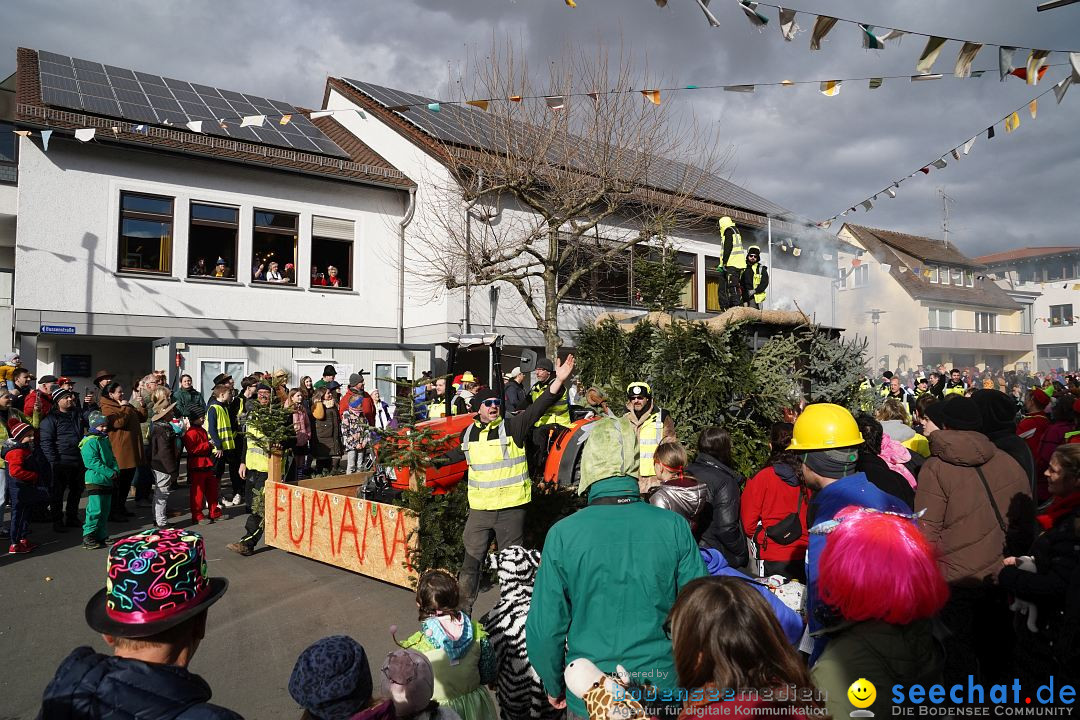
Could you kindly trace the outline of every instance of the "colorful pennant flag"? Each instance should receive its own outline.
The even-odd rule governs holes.
[[[747,0],[740,0],[740,6],[753,26],[760,29],[765,26],[769,22],[768,18],[757,10],[758,3]]]
[[[861,204],[866,212],[872,210],[873,205],[872,200],[868,199],[862,202]]]
[[[944,158],[940,158],[932,163],[930,164],[937,169],[943,169],[947,166],[947,162]]]
[[[971,66],[976,56],[983,46],[982,43],[965,42],[958,55],[954,71],[955,77],[960,78],[970,77],[971,72]]]
[[[522,100],[522,96],[516,95],[514,96],[510,96],[509,100],[513,102],[518,102],[519,104]],[[594,93],[590,94],[594,96]]]
[[[827,81],[820,82],[820,92],[825,95],[831,97],[839,94],[842,83],[842,81],[836,80],[831,80]]]
[[[334,111],[326,110],[322,110],[320,111],[314,111],[310,113],[310,119],[314,120],[320,118],[332,115]],[[388,108],[392,110],[397,109],[394,107]]]
[[[985,74],[986,70],[977,70],[975,71],[971,71],[970,76],[972,78],[981,78]]]
[[[891,29],[884,34],[879,36],[879,39],[883,41],[898,40],[907,32],[903,30]]]
[[[715,27],[719,27],[720,23],[709,9],[708,6],[710,0],[696,0],[705,15],[710,26]]]
[[[881,271],[887,274],[891,272],[892,267],[891,264],[883,263],[880,266]]]
[[[1028,77],[1028,73],[1026,67],[1012,69],[1013,70],[1008,74],[1019,78],[1026,81]],[[1041,80],[1043,76],[1047,72],[1048,68],[1045,66],[1038,70],[1037,76],[1037,80]]]
[[[1036,85],[1041,77],[1039,70],[1045,66],[1048,57],[1051,51],[1045,50],[1032,49],[1027,62],[1027,76],[1026,81],[1028,85]]]
[[[869,89],[876,89],[880,88],[883,82],[883,78],[879,77],[875,78],[869,78]]]
[[[1019,127],[1020,123],[1020,119],[1017,112],[1013,112],[1005,121],[1005,129],[1007,133],[1011,133]]]
[[[786,87],[791,87],[795,86],[795,82],[791,80],[787,79],[780,81],[780,85]]]
[[[32,132],[28,130],[13,130],[14,134],[21,137],[26,138],[31,136]]]
[[[745,85],[736,85],[724,86],[723,90],[730,92],[752,93],[755,92],[755,85],[749,84],[750,85],[743,84]]]
[[[921,74],[919,75],[910,76],[910,80],[913,82],[942,79],[943,75],[941,74]]]
[[[244,116],[239,127],[247,127],[252,126],[259,127],[263,126],[265,119],[265,115],[254,115],[250,116]]]
[[[1057,103],[1060,104],[1069,87],[1073,82],[1073,78],[1071,75],[1064,78],[1055,85],[1053,89]]]
[[[132,132],[140,134],[148,135],[148,128],[146,124],[140,124],[132,126]],[[223,129],[225,126],[224,120],[221,120]]]
[[[292,116],[291,114],[284,114],[277,123],[283,126],[288,124],[291,122]]]
[[[202,126],[204,122],[200,120],[198,121],[189,121],[186,125],[187,128],[192,131],[198,133],[202,133],[203,131]]]
[[[926,278],[930,278],[932,276],[932,272],[929,268],[924,268],[922,272],[922,276]]]
[[[111,126],[110,129],[113,133],[114,135],[118,135],[121,130],[122,129],[118,126]]]
[[[858,258],[852,258],[851,263],[851,267],[855,268],[859,267],[862,263],[862,261]]]
[[[43,150],[47,152],[49,144],[53,130],[43,130],[39,132],[42,140]]]
[[[929,38],[917,62],[916,69],[919,74],[929,74],[933,65],[936,61],[947,39],[940,37],[934,36]]]
[[[884,43],[874,33],[874,26],[859,24],[859,25],[863,32],[862,41],[862,47],[865,49],[872,49],[879,50],[884,49]]]
[[[1002,46],[999,49],[999,67],[1000,79],[1003,83],[1007,76],[1015,67],[1013,58],[1017,49],[1016,47]]]
[[[489,100],[467,100],[465,105],[476,107],[484,111],[487,111],[489,106]]]
[[[951,155],[953,156],[954,160],[958,161],[962,158],[960,156],[959,149],[955,148],[951,150]]]
[[[96,133],[96,129],[92,128],[82,128],[80,129],[76,129],[74,135],[77,140],[85,143],[93,139]]]
[[[818,16],[812,31],[810,46],[811,51],[820,50],[820,43],[836,24],[838,20],[836,18],[825,16]]]
[[[545,99],[546,106],[550,109],[556,111],[564,109],[565,105],[565,96],[547,96]],[[657,101],[658,103],[659,97]]]
[[[1038,100],[1034,98],[1029,104],[1029,111],[1032,119],[1036,119],[1037,112]]]
[[[800,30],[799,26],[795,23],[796,11],[782,8],[778,8],[779,14],[779,23],[782,35],[785,41],[793,41],[796,33]]]
[[[971,148],[976,140],[977,136],[971,138],[963,144],[963,154],[968,155]]]
[[[918,171],[928,175],[930,171],[930,170],[929,166],[925,166]]]
[[[995,130],[993,125],[987,128],[987,136],[988,140],[994,138],[995,136]]]
[[[567,6],[572,8],[576,8],[576,4],[575,0],[565,0],[566,7]]]
[[[437,113],[441,111],[441,103],[429,103],[426,108],[431,112]]]
[[[889,196],[890,198],[894,198],[897,196],[896,187],[894,186],[895,187],[886,188],[885,191]]]
[[[661,99],[660,90],[642,90],[641,93],[645,98],[655,105],[660,105]]]

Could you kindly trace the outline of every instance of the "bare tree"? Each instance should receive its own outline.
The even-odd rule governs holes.
[[[672,121],[668,105],[651,101],[630,78],[637,75],[632,58],[621,55],[613,62],[608,51],[566,51],[562,63],[553,63],[546,83],[538,84],[520,55],[509,41],[478,65],[476,86],[466,96],[480,107],[442,106],[441,117],[458,128],[458,142],[440,142],[440,152],[452,178],[428,197],[432,221],[419,228],[413,241],[417,255],[426,259],[428,279],[447,289],[504,283],[515,289],[543,335],[549,356],[561,347],[559,308],[579,284],[606,267],[631,267],[633,247],[666,236],[677,227],[704,222],[695,196],[722,169],[712,142],[701,142],[692,124]],[[693,164],[679,161],[692,156]]]

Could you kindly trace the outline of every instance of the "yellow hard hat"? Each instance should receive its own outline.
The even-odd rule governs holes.
[[[627,387],[627,392],[628,398],[642,397],[651,398],[651,388],[648,383],[641,381],[637,381],[630,383]]]
[[[848,410],[839,405],[827,403],[818,403],[807,406],[794,424],[792,441],[787,449],[793,451],[804,451],[821,450],[850,447],[863,444],[864,440],[855,419]]]

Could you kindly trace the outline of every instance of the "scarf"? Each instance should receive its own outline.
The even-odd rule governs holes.
[[[904,477],[912,488],[916,488],[916,479],[904,464],[911,460],[911,453],[907,448],[885,433],[882,439],[881,451],[879,456],[887,464],[890,469]]]
[[[472,623],[467,613],[459,612],[457,618],[445,615],[439,615],[427,618],[422,623],[422,631],[426,639],[434,646],[443,650],[449,656],[451,665],[457,665],[471,647],[474,639]],[[457,630],[456,623],[461,622],[460,634],[455,638],[452,634]]]
[[[1056,497],[1046,509],[1045,513],[1037,515],[1036,520],[1043,530],[1049,530],[1061,519],[1080,506],[1080,490],[1075,490],[1070,495],[1063,497]]]

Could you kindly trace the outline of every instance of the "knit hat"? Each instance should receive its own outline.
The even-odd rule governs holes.
[[[545,370],[549,372],[554,372],[554,366],[553,362],[550,358],[544,357],[546,358],[540,358],[536,363],[536,369],[540,370],[541,369]]]
[[[191,410],[190,410],[187,416],[189,420],[193,420],[201,418],[205,416],[205,410],[201,407],[195,407]]]
[[[95,410],[90,413],[88,417],[88,428],[95,428],[101,425],[105,425],[107,422],[106,416],[99,411]]]
[[[847,447],[845,448],[835,448],[807,451],[804,456],[804,466],[824,477],[835,479],[840,479],[852,474],[858,459],[857,447]]]
[[[350,387],[364,381],[363,375],[368,374],[366,371],[362,370],[361,371],[350,373],[349,380],[348,384]]]
[[[25,435],[32,432],[33,428],[28,424],[16,421],[9,421],[9,433],[11,438],[17,441],[21,440]]]
[[[390,698],[393,703],[398,717],[411,717],[423,711],[430,705],[434,690],[433,670],[430,662],[425,655],[414,650],[404,649],[397,649],[388,654],[381,668],[381,696]]]
[[[72,391],[59,387],[54,388],[50,395],[53,402],[55,403],[65,396],[71,396],[73,395]]]
[[[351,398],[349,402],[349,407],[357,409],[361,408],[363,403],[363,395],[356,395]]]
[[[887,380],[891,380],[893,377],[893,373],[887,370],[882,373],[882,377]]]
[[[490,399],[501,399],[498,393],[492,389],[488,388],[485,388],[478,391],[472,398],[470,402],[470,410],[474,412],[478,411],[483,402]]]
[[[336,376],[337,372],[333,365],[329,364],[325,366],[322,372],[323,377],[328,375],[332,376]]]
[[[987,434],[1004,430],[1015,431],[1016,423],[1017,405],[1013,399],[1001,391],[980,389],[974,392],[971,397],[980,410],[983,420],[982,431]]]
[[[638,437],[634,427],[624,418],[603,418],[595,422],[584,425],[581,429],[589,433],[581,454],[580,478],[577,494],[586,494],[590,486],[599,481],[614,477],[635,476],[640,466]]]
[[[1045,408],[1050,402],[1050,397],[1042,388],[1034,387],[1031,392],[1031,397],[1039,408]]]
[[[355,640],[346,635],[336,635],[320,639],[303,651],[298,658],[292,672],[288,686],[290,696],[301,706],[318,720],[346,720],[370,703],[373,687],[369,665],[364,648]]]
[[[960,396],[953,396],[942,402],[934,403],[926,407],[926,415],[938,427],[952,430],[969,431],[978,431],[982,429],[983,423],[983,418],[978,404],[971,398]]]

